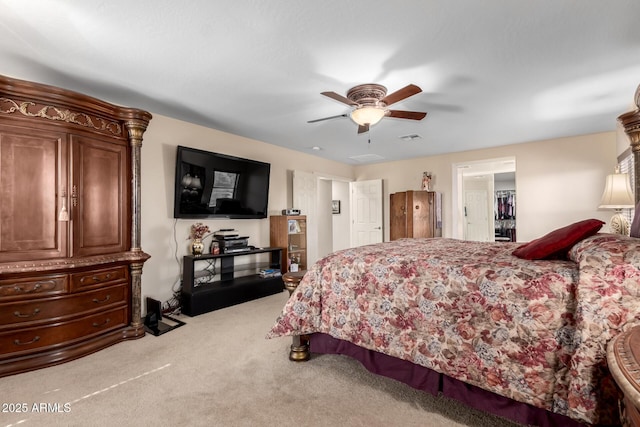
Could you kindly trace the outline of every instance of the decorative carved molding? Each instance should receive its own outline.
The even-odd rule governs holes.
[[[40,104],[28,101],[17,101],[4,97],[0,97],[0,113],[7,114],[19,113],[28,117],[34,117],[57,121],[63,121],[118,136],[122,136],[122,126],[116,121],[108,121],[102,118],[95,116],[91,116],[85,113],[79,112],[73,112],[67,109],[62,109],[55,106]]]
[[[141,251],[130,251],[109,255],[91,256],[79,258],[66,258],[47,260],[28,261],[11,263],[0,263],[0,274],[37,272],[64,270],[93,266],[100,264],[119,263],[138,263],[143,262],[150,258],[150,255]]]
[[[640,328],[636,327],[619,334],[613,339],[609,343],[607,347],[607,359],[608,367],[617,384],[622,391],[626,399],[633,403],[636,408],[640,407],[640,365],[637,358],[640,350]]]

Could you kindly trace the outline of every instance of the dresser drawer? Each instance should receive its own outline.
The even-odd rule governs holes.
[[[94,270],[87,272],[75,273],[71,275],[72,291],[84,290],[87,289],[104,286],[122,281],[126,281],[128,278],[128,268],[125,266],[121,266],[108,269],[98,270]]]
[[[47,322],[60,320],[69,317],[97,310],[102,310],[106,307],[126,304],[128,297],[127,285],[123,284],[65,296],[27,301],[20,301],[8,303],[0,303],[0,330],[10,328],[30,326],[28,323],[48,321]]]
[[[61,322],[45,326],[25,328],[16,331],[0,333],[0,360],[4,354],[13,357],[37,351],[50,349],[59,346],[67,345],[79,340],[102,334],[108,331],[126,326],[128,322],[128,308],[125,306],[67,322]]]
[[[49,296],[63,293],[67,291],[67,275],[54,275],[47,276],[13,279],[6,279],[0,280],[0,301],[4,299],[17,299]]]

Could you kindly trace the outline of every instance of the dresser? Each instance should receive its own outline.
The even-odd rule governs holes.
[[[0,376],[23,372],[75,359],[126,339],[140,338],[145,334],[141,319],[141,277],[143,264],[150,257],[140,248],[140,153],[143,134],[152,116],[146,111],[116,106],[85,95],[50,86],[0,76],[0,265]]]
[[[390,240],[396,240],[401,238],[414,237],[442,237],[442,227],[441,194],[436,192],[428,191],[405,191],[390,194]]]
[[[620,334],[610,341],[607,350],[607,362],[612,375],[621,392],[622,396],[619,402],[620,415],[623,427],[640,427],[640,325]]]

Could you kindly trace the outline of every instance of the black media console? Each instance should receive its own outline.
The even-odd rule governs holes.
[[[204,254],[200,256],[186,255],[183,259],[183,275],[181,295],[182,313],[193,316],[281,292],[285,289],[281,275],[264,277],[259,273],[266,269],[280,270],[282,265],[282,248],[261,248],[221,254]]]

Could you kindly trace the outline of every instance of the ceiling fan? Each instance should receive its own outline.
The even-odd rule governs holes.
[[[385,116],[403,119],[416,120],[421,120],[428,114],[425,112],[420,112],[396,110],[391,110],[387,108],[391,105],[423,91],[418,86],[411,84],[388,95],[386,87],[378,84],[363,84],[351,88],[347,93],[346,97],[331,91],[320,93],[323,95],[353,107],[352,112],[339,115],[308,121],[308,123],[312,123],[342,117],[350,117],[354,122],[358,124],[358,134],[369,131],[369,127],[377,123]]]

